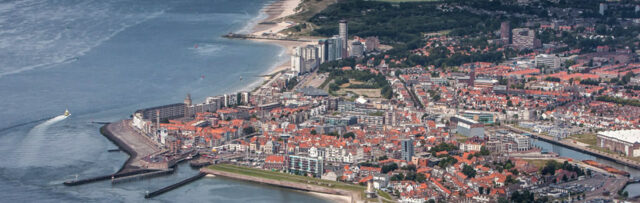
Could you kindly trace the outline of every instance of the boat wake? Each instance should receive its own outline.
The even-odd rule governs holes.
[[[26,136],[22,137],[20,142],[15,143],[16,148],[11,153],[14,160],[14,167],[41,166],[51,163],[45,161],[47,156],[51,155],[50,151],[46,148],[54,138],[52,136],[48,136],[48,131],[49,127],[69,117],[64,115],[60,115],[49,119],[35,126],[27,132]]]
[[[27,135],[29,135],[44,134],[44,133],[49,127],[50,126],[67,118],[68,116],[63,115],[59,115],[59,116],[54,117],[42,123],[35,126],[29,131]]]
[[[23,126],[25,126],[31,124],[37,123],[48,120],[54,118],[52,117],[47,117],[49,118],[45,118],[37,120],[27,122],[13,125],[0,129],[0,132],[4,132],[8,130]]]

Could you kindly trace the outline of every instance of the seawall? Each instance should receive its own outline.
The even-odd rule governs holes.
[[[71,181],[66,181],[62,184],[69,186],[73,186],[85,184],[112,179],[115,180],[115,183],[145,178],[155,177],[161,175],[170,174],[174,170],[164,169],[155,169],[141,168],[138,166],[134,166],[133,163],[139,158],[139,154],[131,145],[126,143],[127,142],[123,140],[118,136],[126,136],[132,134],[122,134],[117,135],[112,131],[112,127],[116,129],[126,127],[126,121],[121,121],[117,123],[110,123],[103,125],[100,129],[100,133],[119,148],[122,152],[123,151],[130,156],[122,165],[118,171],[112,174]],[[139,149],[147,153],[151,150],[142,145],[142,147],[138,145]],[[135,145],[136,143],[131,143]],[[132,140],[128,141],[132,142]]]
[[[201,168],[200,171],[201,173],[210,174],[241,180],[254,182],[266,184],[285,188],[305,191],[309,191],[328,194],[346,196],[351,197],[351,202],[354,202],[359,195],[354,192],[344,190],[328,188],[320,186],[312,185],[308,184],[285,181],[263,178],[222,171],[214,170],[207,168]]]
[[[125,144],[124,143],[123,141],[119,139],[115,136],[113,134],[108,128],[109,125],[112,125],[112,123],[110,123],[103,125],[100,129],[100,133],[104,136],[115,145],[129,156],[129,158],[125,161],[121,167],[115,174],[117,174],[122,172],[128,167],[135,157],[137,157],[137,153],[129,146]]]

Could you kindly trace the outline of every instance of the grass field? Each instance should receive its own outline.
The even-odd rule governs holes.
[[[597,142],[597,139],[595,134],[579,134],[575,135],[572,135],[568,137],[572,139],[574,139],[573,140],[587,144],[593,146],[595,146]]]
[[[526,159],[524,160],[530,163],[539,168],[540,168],[544,167],[547,163],[548,162],[552,160],[530,160]]]
[[[363,186],[328,180],[323,180],[318,178],[314,178],[272,171],[250,168],[227,164],[217,164],[208,167],[209,169],[233,173],[250,176],[263,178],[276,180],[293,182],[316,185],[328,188],[339,189],[358,192],[364,194],[365,187]],[[379,195],[389,199],[392,197],[387,193],[382,191],[378,191]]]
[[[358,95],[360,95],[369,98],[381,98],[380,89],[361,89],[347,88],[346,88],[336,91],[336,93],[342,95],[346,95],[347,92],[352,92]]]

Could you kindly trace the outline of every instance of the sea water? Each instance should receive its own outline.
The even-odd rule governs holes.
[[[99,133],[100,125],[91,122],[110,122],[128,118],[137,109],[159,105],[181,102],[189,92],[197,103],[210,96],[237,91],[260,82],[259,76],[286,59],[281,47],[247,41],[224,39],[220,35],[244,29],[259,17],[259,10],[270,1],[258,0],[176,0],[172,1],[144,0],[70,0],[60,1],[38,0],[0,1],[0,156],[0,199],[4,202],[141,202],[145,194],[198,173],[186,164],[179,165],[176,173],[164,177],[113,185],[107,181],[72,187],[62,185],[63,181],[109,174],[117,171],[129,156],[121,152],[106,152],[117,147]],[[325,200],[299,192],[256,184],[221,178],[205,178],[154,198],[148,201],[222,202],[324,202]],[[69,109],[71,116],[63,118],[64,109]]]

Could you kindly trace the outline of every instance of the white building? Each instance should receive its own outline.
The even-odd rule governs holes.
[[[291,69],[298,74],[302,74],[307,73],[312,71],[319,66],[320,60],[319,48],[313,45],[308,45],[304,47],[295,47],[291,56]]]
[[[541,54],[535,57],[535,66],[538,67],[544,66],[549,68],[556,69],[560,67],[561,65],[561,58],[555,55]]]
[[[640,129],[635,129],[631,130],[625,130],[611,131],[599,132],[597,135],[597,146],[610,150],[610,151],[622,153],[627,156],[631,156],[636,157],[640,156]]]

